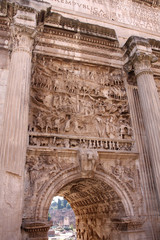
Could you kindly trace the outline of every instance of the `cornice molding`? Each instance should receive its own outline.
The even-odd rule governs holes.
[[[118,48],[118,44],[119,45],[117,41],[113,41],[107,38],[100,38],[100,37],[87,34],[76,33],[62,29],[59,29],[52,27],[45,26],[43,30],[42,28],[42,33],[40,30],[38,36],[41,37],[47,37],[47,39],[53,39],[54,37],[55,36],[62,39],[65,39],[65,41],[72,41],[72,40],[77,43],[77,41],[79,45],[80,44],[85,42],[93,45],[94,44],[101,46],[106,47]]]
[[[69,32],[78,33],[82,35],[87,35],[104,39],[108,39],[114,42],[118,42],[115,30],[113,29],[107,28],[93,24],[85,23],[78,20],[76,20],[64,17],[61,15],[56,13],[52,13],[49,17],[47,17],[44,24],[45,26],[49,26],[65,30]]]
[[[3,0],[1,1],[6,3],[4,4],[3,5],[3,9],[5,5],[6,6],[5,15],[12,19],[17,13],[18,10],[27,13],[35,13],[36,15],[36,17],[37,25],[44,21],[45,17],[49,14],[51,9],[51,5],[48,3],[42,1],[34,0],[31,1],[27,0],[26,1],[20,0]]]

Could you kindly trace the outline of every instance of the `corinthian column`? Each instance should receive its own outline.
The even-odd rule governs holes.
[[[137,42],[134,38],[130,44],[130,58],[137,81],[138,89],[139,96],[143,119],[144,121],[145,130],[147,138],[149,152],[153,170],[154,180],[156,184],[158,202],[160,199],[160,103],[159,98],[152,71],[151,64],[157,60],[153,54],[150,46],[148,42],[144,39],[138,39]]]
[[[2,181],[0,190],[1,194],[0,207],[1,216],[0,225],[2,226],[0,230],[0,235],[4,240],[11,239],[21,240],[20,232],[20,228],[22,220],[23,187],[23,176],[27,143],[28,110],[29,104],[29,90],[31,70],[31,61],[33,41],[32,37],[35,30],[36,20],[35,13],[28,13],[28,14],[18,11],[14,18],[14,22],[11,28],[11,55],[7,88],[4,111],[4,117],[0,150],[0,161],[1,165],[0,168],[3,172],[1,180]],[[25,16],[26,27],[22,23],[21,16]],[[27,21],[28,17],[30,21]]]
[[[29,91],[31,68],[31,61],[33,41],[32,35],[33,35],[35,28],[34,29],[36,23],[35,18],[35,14],[31,13],[29,15],[32,20],[32,25],[24,27],[25,26],[19,23],[19,18],[20,12],[18,12],[14,20],[15,24],[13,25],[11,30],[12,38],[12,49],[8,82],[4,118],[1,147],[0,155],[1,155],[2,166],[6,171],[11,172],[17,174],[21,176],[22,174],[25,158],[27,142],[27,129],[28,121]]]

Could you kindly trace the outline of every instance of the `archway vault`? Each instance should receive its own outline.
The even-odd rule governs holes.
[[[134,201],[132,197],[123,184],[122,185],[118,182],[111,176],[97,171],[92,176],[88,177],[82,175],[82,173],[77,171],[77,169],[68,169],[60,174],[63,174],[57,178],[50,179],[46,186],[46,187],[39,197],[37,204],[36,213],[36,220],[47,218],[48,211],[52,198],[57,195],[62,196],[70,203],[74,211],[78,214],[83,212],[82,209],[92,206],[96,208],[99,206],[106,204],[113,208],[111,212],[114,211],[113,216],[118,217],[119,213],[122,216],[133,216],[135,208]],[[108,210],[108,214],[111,214],[109,208]],[[115,206],[111,206],[111,202],[113,205]]]
[[[46,223],[49,208],[52,198],[57,195],[63,196],[71,205],[76,215],[77,228],[77,232],[80,240],[83,234],[90,234],[94,235],[96,239],[107,239],[111,234],[116,221],[116,228],[119,228],[119,222],[127,225],[134,221],[134,227],[136,218],[136,224],[141,225],[142,222],[139,217],[143,211],[142,200],[142,195],[139,186],[139,177],[137,165],[137,154],[135,153],[130,154],[120,153],[115,155],[114,152],[98,152],[94,150],[81,149],[77,151],[56,150],[47,152],[43,151],[36,151],[32,150],[28,151],[26,166],[26,192],[24,212],[24,226],[30,222],[35,223]],[[94,227],[97,232],[92,232]],[[102,232],[102,228],[107,230]]]

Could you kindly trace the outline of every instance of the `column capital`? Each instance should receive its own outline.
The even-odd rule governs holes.
[[[124,47],[126,51],[125,54],[126,60],[125,67],[124,65],[125,70],[129,72],[129,71],[134,70],[136,76],[143,73],[152,73],[151,66],[151,64],[157,61],[157,57],[152,53],[152,50],[150,45],[148,39],[144,39],[139,37],[130,37],[126,43]]]
[[[24,51],[30,53],[31,53],[33,44],[33,42],[36,32],[36,14],[31,12],[27,12],[18,10],[16,15],[13,18],[13,22],[11,26],[11,33],[10,48],[13,52],[18,51]],[[24,22],[25,20],[26,24]]]
[[[50,11],[51,7],[49,3],[41,2],[37,0],[29,1],[17,0],[16,3],[12,0],[9,0],[10,4],[12,7],[12,12],[15,14],[12,14],[11,31],[11,38],[10,49],[14,51],[18,50],[19,49],[23,51],[26,51],[31,52],[33,43],[33,41],[37,32],[37,30],[38,26],[43,24],[44,22],[45,16],[47,16]]]
[[[22,228],[28,235],[28,239],[32,239],[39,240],[39,239],[46,240],[48,239],[48,231],[51,226],[52,226],[53,222],[49,221],[51,222],[47,222],[41,221],[43,222],[37,221],[32,221],[30,222],[23,222],[22,224]]]
[[[152,53],[139,51],[138,50],[133,54],[135,55],[131,56],[129,61],[133,68],[136,76],[137,76],[144,73],[152,73],[151,64],[157,61],[157,57],[153,54]]]
[[[145,221],[145,219],[141,217],[123,217],[125,218],[116,219],[112,219],[113,228],[117,230],[118,231],[135,231],[141,229],[142,229],[142,227]]]

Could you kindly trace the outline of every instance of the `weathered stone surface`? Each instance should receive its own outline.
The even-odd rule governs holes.
[[[77,240],[116,240],[120,239],[131,240],[159,240],[159,220],[159,170],[159,125],[160,53],[160,44],[158,40],[160,33],[159,17],[160,13],[158,0],[138,1],[133,0],[117,1],[89,0],[84,1],[60,0],[37,1],[7,0],[1,1],[0,10],[0,52],[2,57],[0,61],[0,134],[1,138],[0,159],[0,190],[1,194],[0,203],[1,214],[0,221],[0,235],[2,239],[31,240],[47,239],[47,232],[51,223],[47,222],[48,210],[53,196],[59,195],[65,197],[71,205],[76,215]]]

